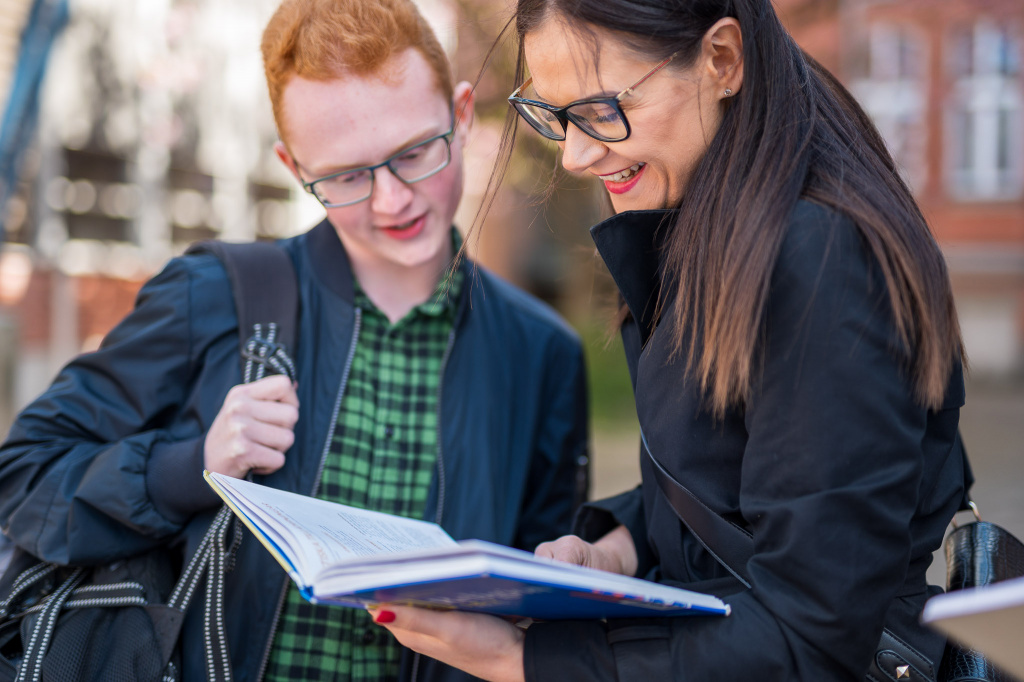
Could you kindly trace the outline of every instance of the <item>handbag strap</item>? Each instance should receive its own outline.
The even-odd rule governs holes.
[[[677,516],[708,552],[746,587],[750,587],[749,576],[746,569],[747,563],[753,555],[753,539],[750,533],[713,511],[669,473],[652,453],[645,436],[641,430],[642,445],[653,465],[654,474],[660,490]],[[967,454],[958,430],[953,447],[959,451],[962,457],[964,473],[964,491],[960,507],[960,511],[977,510],[970,498],[970,489],[974,481],[973,475]]]
[[[954,448],[960,451],[963,467],[964,490],[959,509],[959,511],[972,511],[977,513],[977,508],[974,504],[969,493],[975,480],[971,466],[959,430],[957,430]]]
[[[677,516],[712,556],[746,587],[751,587],[746,566],[753,553],[753,539],[751,534],[713,511],[669,473],[654,456],[641,429],[642,445],[653,465],[654,474],[660,490]],[[868,672],[867,680],[906,679],[915,682],[934,678],[934,666],[926,657],[885,628]],[[973,478],[958,432],[955,446],[959,446],[963,455],[965,474],[964,508],[971,502],[968,493]]]
[[[726,519],[711,509],[669,473],[654,456],[641,429],[641,439],[643,447],[653,465],[654,474],[660,490],[679,519],[710,554],[747,588],[751,586],[746,566],[754,551],[752,534]]]

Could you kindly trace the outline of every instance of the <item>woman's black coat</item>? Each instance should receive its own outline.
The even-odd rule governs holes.
[[[898,341],[883,277],[851,221],[823,207],[801,201],[795,209],[771,279],[763,338],[748,400],[719,419],[712,418],[704,396],[673,350],[671,327],[654,319],[658,282],[658,236],[669,227],[670,211],[623,213],[593,228],[593,236],[632,314],[622,332],[635,391],[639,423],[654,456],[714,511],[752,532],[755,550],[746,567],[753,587],[744,589],[680,523],[653,480],[650,461],[642,460],[643,486],[635,491],[591,506],[578,520],[578,532],[592,541],[619,522],[630,527],[641,560],[638,575],[720,595],[732,606],[732,616],[538,624],[527,631],[525,660],[527,680],[863,680],[884,625],[937,662],[944,640],[916,622],[925,600],[939,590],[926,584],[926,570],[962,497],[964,471],[957,431],[964,390],[960,365],[956,364],[942,409],[931,412],[916,403]],[[671,321],[671,307],[661,317]]]

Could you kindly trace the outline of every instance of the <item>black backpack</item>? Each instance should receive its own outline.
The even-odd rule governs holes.
[[[18,549],[0,583],[0,682],[175,682],[181,675],[180,651],[177,644],[184,615],[195,594],[205,586],[207,643],[206,657],[210,680],[227,681],[232,679],[223,615],[223,585],[242,534],[226,506],[218,512],[197,551],[183,571],[173,547],[164,545],[141,555],[102,566],[64,566],[43,562]],[[295,378],[295,369],[286,349],[295,349],[299,303],[295,270],[289,256],[275,244],[263,242],[240,244],[204,241],[189,248],[189,253],[211,252],[220,258],[229,276],[239,322],[240,353],[244,383],[277,373]]]

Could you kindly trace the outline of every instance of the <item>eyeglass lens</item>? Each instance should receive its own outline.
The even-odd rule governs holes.
[[[594,102],[585,102],[569,107],[565,113],[566,117],[588,134],[602,141],[614,141],[624,139],[628,133],[627,125],[617,108],[604,100]],[[518,112],[541,134],[547,138],[560,141],[565,139],[565,130],[561,122],[555,114],[545,108],[518,101],[513,103]]]
[[[414,183],[437,173],[447,166],[450,161],[450,151],[448,141],[445,137],[438,137],[409,148],[387,161],[386,165],[394,175],[406,183]],[[322,179],[312,183],[311,188],[319,200],[326,205],[333,206],[345,205],[359,202],[367,198],[372,194],[374,181],[374,170],[366,169],[359,169]]]

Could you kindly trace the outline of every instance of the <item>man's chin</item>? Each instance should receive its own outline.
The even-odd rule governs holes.
[[[380,254],[394,263],[408,268],[435,267],[441,269],[447,264],[452,255],[451,241],[446,230],[443,235],[439,234],[435,235],[424,232],[414,238],[390,240],[385,245],[385,252]]]

